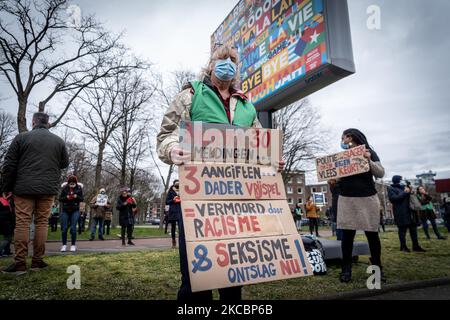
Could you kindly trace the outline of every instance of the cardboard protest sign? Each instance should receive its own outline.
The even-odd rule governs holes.
[[[99,194],[97,197],[96,201],[96,205],[101,206],[106,206],[108,201],[108,196],[106,195]]]
[[[323,193],[313,193],[313,201],[316,206],[324,206],[325,204],[325,194]]]
[[[277,130],[242,128],[227,125],[205,124],[201,125],[187,122],[181,126],[180,144],[184,150],[191,152],[191,161],[179,166],[180,191],[182,211],[191,286],[193,292],[304,276],[313,274],[303,246],[301,238],[297,232],[287,200],[283,180],[276,167],[281,155],[281,132]]]
[[[295,234],[296,230],[290,209],[286,201],[282,200],[268,201],[181,201],[186,240],[191,241],[212,240],[216,239],[249,238],[260,236],[273,236],[283,234]]]
[[[366,150],[364,145],[338,153],[318,158],[316,160],[317,177],[319,181],[324,181],[360,174],[370,171],[369,160],[363,156]]]
[[[242,163],[268,165],[277,163],[281,158],[282,136],[280,130],[267,129],[261,128],[245,128],[224,124],[219,124],[183,121],[180,126],[180,145],[183,150],[190,153],[192,162]]]
[[[190,281],[193,292],[209,289],[237,286],[298,277],[312,275],[312,269],[304,249],[300,236],[296,234],[283,236],[211,241],[201,242],[187,242],[187,250],[189,259]]]
[[[277,173],[275,168],[271,166],[265,166],[241,164],[194,163],[184,165],[179,167],[180,187],[180,191],[182,200],[234,200],[266,199],[279,200],[286,198],[284,184],[281,175]]]

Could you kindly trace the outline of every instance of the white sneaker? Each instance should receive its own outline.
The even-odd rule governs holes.
[[[73,245],[70,247],[70,251],[72,252],[76,252],[77,249],[75,245]]]
[[[62,252],[66,252],[67,251],[67,247],[68,246],[64,245],[62,246],[60,251]]]

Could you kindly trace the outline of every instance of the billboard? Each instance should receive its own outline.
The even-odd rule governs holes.
[[[241,80],[241,88],[259,111],[275,111],[312,93],[342,78],[355,72],[352,51],[347,2],[331,0],[241,0],[211,37],[211,51],[223,43],[237,48],[240,58],[239,69]]]

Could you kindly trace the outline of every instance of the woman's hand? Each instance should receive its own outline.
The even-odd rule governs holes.
[[[182,149],[179,145],[177,145],[173,147],[170,153],[170,155],[172,162],[176,165],[181,165],[191,160],[191,156],[190,152],[187,151]]]
[[[366,158],[369,160],[371,160],[371,155],[370,151],[365,151],[364,156]]]

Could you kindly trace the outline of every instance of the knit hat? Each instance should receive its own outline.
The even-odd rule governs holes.
[[[402,179],[402,177],[398,175],[394,175],[392,178],[392,182],[395,184],[399,184]]]

